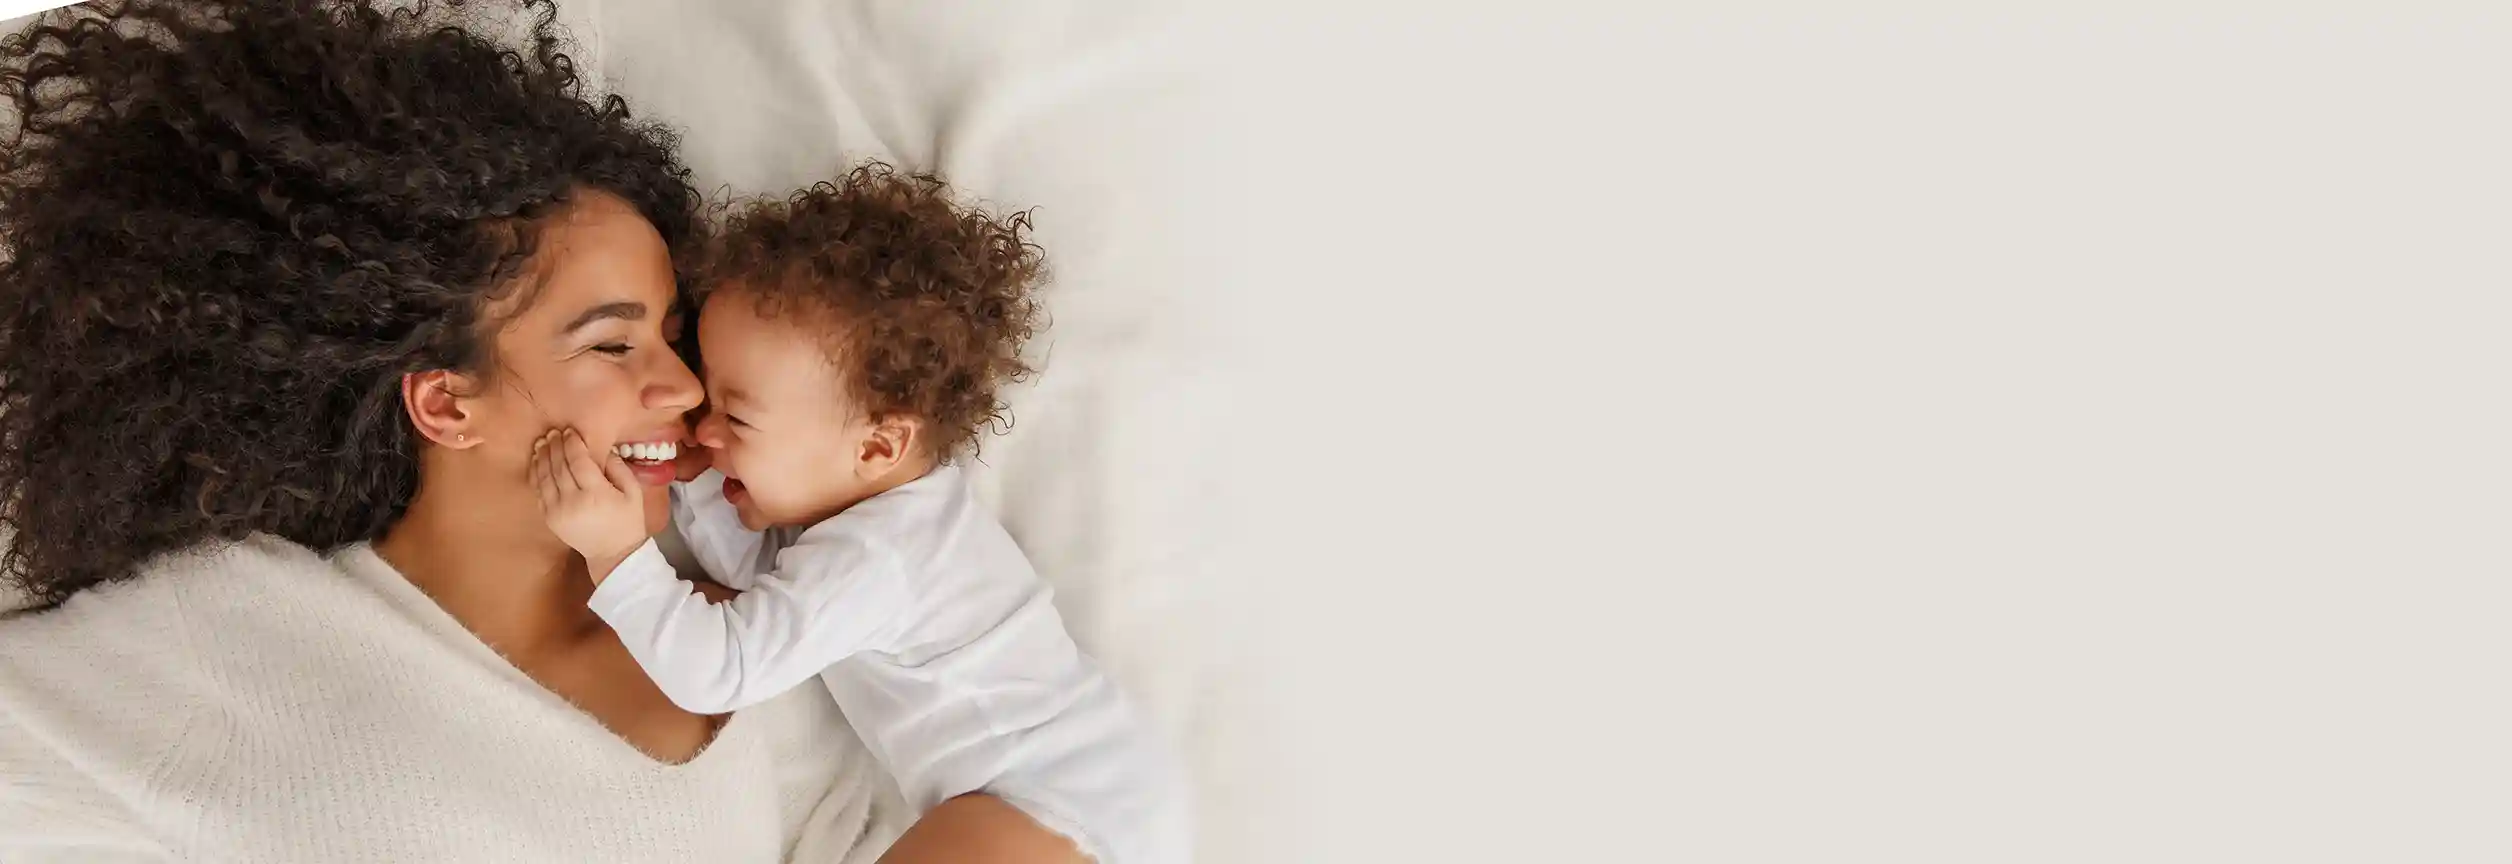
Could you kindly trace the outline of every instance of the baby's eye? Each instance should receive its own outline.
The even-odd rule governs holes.
[[[750,425],[737,417],[727,414],[726,417],[729,424],[743,428],[751,428]]]

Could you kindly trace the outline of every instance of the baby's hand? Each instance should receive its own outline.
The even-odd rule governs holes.
[[[685,483],[698,477],[711,467],[712,454],[708,448],[699,444],[694,435],[687,435],[681,445],[674,463],[676,481]],[[687,430],[694,431],[712,410],[710,402],[702,401],[699,406],[685,413],[683,421]]]
[[[709,449],[692,441],[682,444],[674,461],[675,479],[681,482],[686,482],[696,478],[712,467],[712,454]]]
[[[586,559],[590,575],[597,584],[649,539],[645,531],[642,489],[623,459],[606,452],[598,463],[578,432],[571,430],[549,432],[536,444],[530,474],[550,530]]]

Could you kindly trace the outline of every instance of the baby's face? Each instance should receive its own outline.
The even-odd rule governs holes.
[[[747,529],[809,525],[833,515],[860,495],[862,484],[854,468],[871,423],[847,397],[841,376],[824,349],[825,337],[791,321],[762,318],[751,295],[732,289],[715,292],[701,310],[698,333],[710,410],[694,431],[697,442],[710,449],[714,467],[726,477],[725,494]]]

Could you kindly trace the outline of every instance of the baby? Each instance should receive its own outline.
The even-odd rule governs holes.
[[[596,587],[590,603],[673,703],[698,714],[730,713],[818,677],[919,814],[963,793],[982,791],[1013,805],[1103,863],[1186,861],[1185,791],[1170,761],[1113,685],[1067,635],[1046,589],[1008,533],[981,508],[955,464],[1002,409],[996,387],[1029,373],[1019,354],[1038,314],[1030,291],[1041,270],[1022,215],[1003,220],[953,205],[939,180],[873,166],[735,214],[706,256],[697,280],[703,301],[697,331],[709,408],[693,435],[713,469],[671,489],[671,515],[707,575],[743,593],[714,605],[681,580],[645,531],[639,489],[625,463],[673,460],[672,446],[646,445],[596,461],[572,435],[546,439],[534,470],[552,530],[585,557]]]

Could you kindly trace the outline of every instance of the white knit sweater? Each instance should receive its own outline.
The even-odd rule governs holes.
[[[625,862],[870,861],[904,827],[903,806],[825,694],[805,689],[737,713],[699,756],[682,766],[658,763],[526,676],[473,636],[362,544],[326,558],[282,540],[263,538],[158,562],[136,580],[89,590],[55,611],[0,619],[0,861],[586,861]]]

